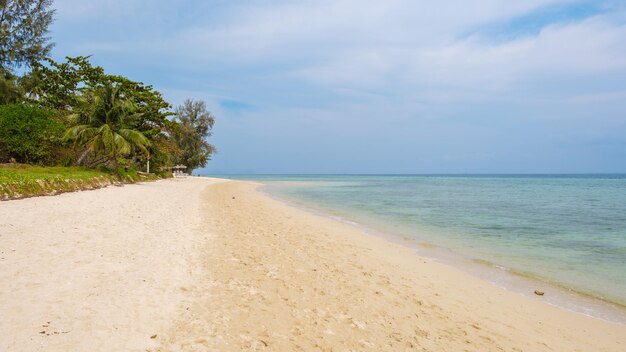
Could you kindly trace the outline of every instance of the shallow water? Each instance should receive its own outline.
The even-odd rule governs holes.
[[[269,192],[303,205],[354,221],[378,230],[447,248],[466,257],[500,266],[522,274],[626,306],[626,175],[530,175],[404,176],[236,176],[232,178],[259,180],[266,184]]]

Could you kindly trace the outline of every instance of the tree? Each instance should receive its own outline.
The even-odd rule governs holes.
[[[47,108],[63,111],[76,111],[84,101],[81,97],[85,91],[114,83],[104,72],[102,67],[95,67],[90,64],[88,56],[79,56],[77,57],[66,57],[66,62],[60,63],[48,58],[33,64],[33,70],[31,76],[37,81],[37,85],[32,88],[37,88],[37,92],[31,89],[27,92],[37,97],[37,103]]]
[[[24,66],[29,66],[47,56],[53,45],[47,35],[49,26],[53,20],[54,10],[50,8],[53,0],[0,0],[0,68],[9,69]]]
[[[214,146],[209,143],[204,139],[212,135],[211,131],[215,121],[213,115],[206,110],[205,102],[188,99],[176,109],[176,115],[175,120],[179,124],[172,132],[172,136],[182,152],[177,162],[187,166],[187,170],[190,174],[195,168],[204,167],[211,156],[216,151]]]
[[[9,71],[4,69],[0,68],[0,104],[4,104],[19,103],[23,96],[23,93],[19,84],[18,78]]]
[[[112,162],[114,167],[118,167],[118,158],[139,151],[146,153],[150,142],[141,132],[127,127],[126,121],[131,119],[136,118],[133,104],[120,95],[119,89],[113,85],[109,84],[95,90],[91,110],[85,115],[76,115],[77,120],[81,123],[68,129],[65,135],[65,140],[74,141],[75,147],[85,148],[76,163],[80,165],[90,152],[93,158],[90,164],[94,165]]]
[[[111,85],[115,87],[119,96],[133,106],[133,113],[125,118],[124,127],[141,132],[151,142],[148,148],[151,164],[157,171],[160,166],[171,165],[180,151],[169,135],[169,131],[175,129],[177,124],[167,117],[175,114],[171,110],[171,105],[152,86],[131,80],[125,77],[107,74],[102,67],[92,65],[86,55],[76,57],[67,57],[65,62],[57,62],[48,58],[33,66],[33,71],[31,75],[22,77],[20,81],[27,96],[37,105],[59,111],[58,117],[62,120],[67,116],[75,116],[77,112],[85,116],[90,114],[93,102],[93,97],[100,88]],[[135,154],[132,161],[137,164],[145,164],[147,156],[143,154]],[[65,119],[65,123],[71,126],[78,122]]]

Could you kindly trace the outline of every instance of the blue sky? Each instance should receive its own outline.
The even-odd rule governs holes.
[[[174,106],[186,98],[203,99],[218,121],[210,140],[220,150],[202,173],[551,173],[626,172],[626,3],[622,1],[574,1],[540,0],[516,1],[480,0],[421,1],[403,0],[377,1],[349,0],[291,1],[255,0],[247,1],[81,0],[56,0],[57,16],[52,28],[55,58],[92,54],[92,61],[108,71],[156,86]]]

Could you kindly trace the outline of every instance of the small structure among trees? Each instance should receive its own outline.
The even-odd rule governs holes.
[[[189,175],[185,173],[187,166],[179,164],[173,167],[172,168],[172,173],[175,177],[180,176],[184,176]]]

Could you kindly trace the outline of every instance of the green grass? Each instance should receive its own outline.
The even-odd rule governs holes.
[[[79,190],[99,188],[110,184],[129,183],[157,178],[154,176],[140,176],[134,170],[122,171],[116,173],[106,170],[99,170],[81,167],[45,167],[17,164],[0,164],[0,200],[13,199],[75,191]]]
[[[44,167],[19,164],[7,164],[3,165],[0,165],[0,184],[8,183],[8,182],[36,180],[51,180],[60,178],[73,180],[78,179],[88,179],[101,176],[108,176],[108,174],[94,169],[79,167]]]

